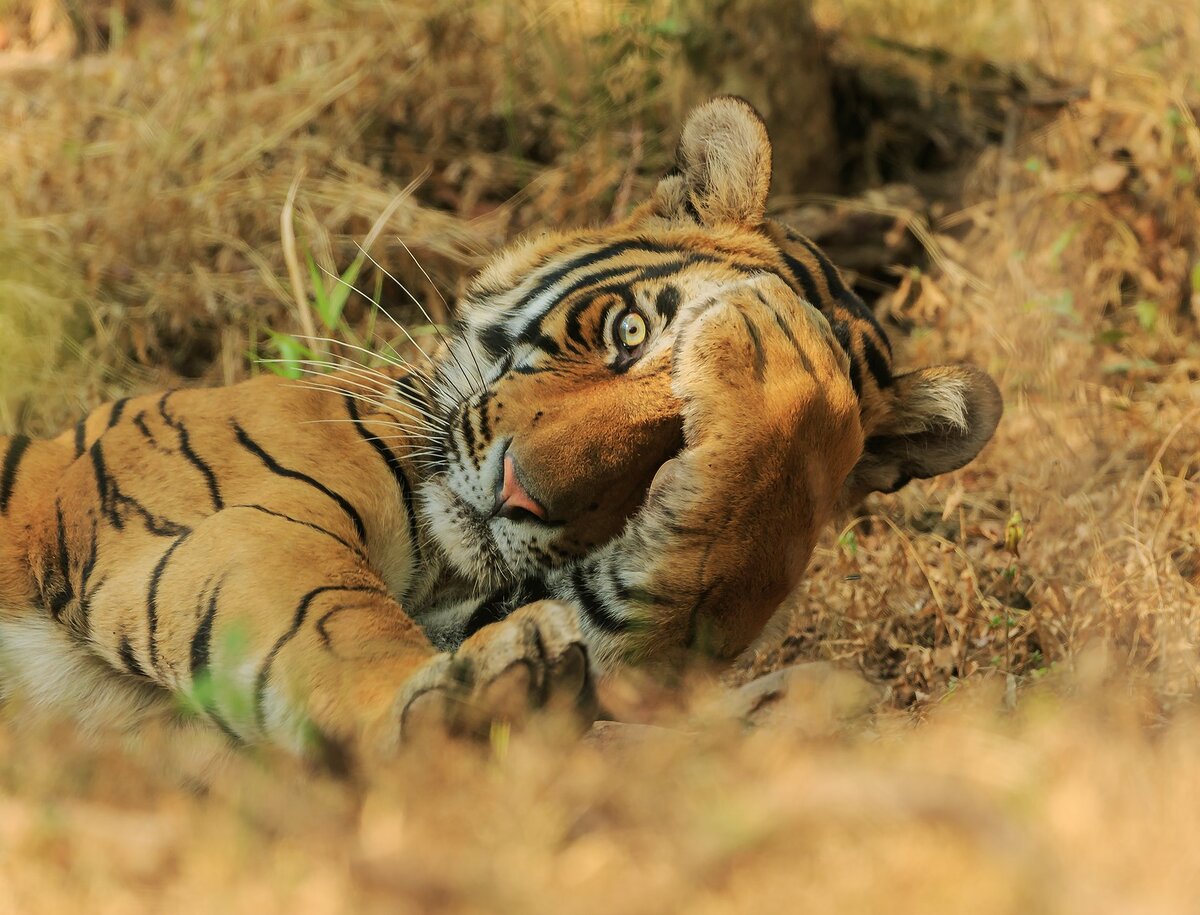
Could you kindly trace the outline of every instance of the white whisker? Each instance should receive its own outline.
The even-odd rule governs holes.
[[[450,312],[450,306],[435,283],[402,238],[396,236],[399,242],[430,285],[448,313]],[[468,337],[464,335],[462,338],[470,354],[482,389],[486,389],[486,384],[481,367]],[[423,314],[437,330],[439,336],[453,355],[453,348],[443,335],[422,304],[417,303]],[[464,371],[460,365],[460,371]],[[410,292],[410,298],[413,298]]]
[[[321,267],[322,272],[336,281],[356,292],[369,302],[395,325],[411,344],[429,363],[436,373],[437,365],[435,361],[420,345],[407,329],[400,322],[378,303],[331,271]],[[377,263],[360,243],[358,247],[361,253],[387,276],[395,281],[393,277]],[[454,388],[460,400],[464,400],[468,397],[453,384],[453,380],[447,379]],[[411,294],[401,284],[397,284],[412,298]],[[394,348],[387,344],[389,348],[395,353]]]
[[[445,440],[443,436],[413,431],[402,435],[384,436],[369,436],[368,440],[393,440],[417,438],[438,442]],[[314,420],[303,420],[298,423],[304,425],[311,424],[331,424],[336,423],[355,424],[352,419],[316,419]],[[391,427],[403,428],[400,424],[390,423]]]
[[[394,367],[415,374],[422,379],[424,383],[436,392],[448,396],[449,392],[441,382],[421,368],[404,359],[389,346],[395,358],[389,357],[385,354],[370,350],[364,347],[344,341],[326,337],[311,337],[311,341],[328,343],[377,358]],[[459,399],[463,399],[461,393],[455,389]]]
[[[381,402],[341,388],[306,381],[298,383],[298,386],[306,389],[338,394],[379,409],[391,415],[391,406]],[[434,434],[430,436],[439,440],[445,436],[445,429],[428,424],[418,417],[410,417],[414,422],[408,424],[375,419],[366,420],[375,424],[405,429],[420,429]],[[304,422],[356,422],[352,419],[342,420],[310,420]]]
[[[404,390],[397,387],[396,380],[368,369],[363,370],[353,364],[338,367],[336,375],[309,368],[309,364],[326,365],[316,360],[288,360],[288,362],[299,367],[299,371],[317,378],[322,378],[331,382],[336,379],[381,397],[386,403],[400,405],[442,426],[447,425],[447,420],[431,411],[427,403]],[[357,381],[350,377],[345,377],[345,372],[369,379],[373,386],[377,378],[387,383],[383,390],[369,385],[365,382]]]
[[[462,365],[449,342],[445,338],[439,326],[432,318],[425,307],[413,294],[408,288],[374,259],[366,249],[359,245],[359,249],[373,264],[399,287],[418,308],[433,328],[444,345],[465,379],[471,384],[470,376]],[[478,373],[478,379],[481,386],[480,391],[476,391],[472,382],[472,394],[477,394],[486,386],[483,378],[482,373]],[[419,263],[417,263],[418,268],[424,272]],[[405,250],[412,256],[406,245]],[[478,372],[478,364],[476,360],[476,367]],[[441,301],[445,302],[444,297]],[[425,275],[428,280],[428,274]],[[401,239],[401,244],[404,244]],[[435,285],[435,292],[437,292]]]

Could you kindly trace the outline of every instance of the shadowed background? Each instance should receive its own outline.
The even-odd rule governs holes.
[[[678,126],[689,106],[719,91],[743,94],[764,113],[777,148],[772,212],[817,239],[875,307],[906,365],[972,360],[998,379],[1008,407],[995,440],[967,470],[874,499],[825,539],[778,635],[729,675],[734,682],[798,661],[836,661],[884,689],[874,714],[845,718],[836,683],[792,700],[787,713],[751,732],[715,726],[698,739],[565,748],[546,735],[399,762],[395,781],[364,793],[273,761],[243,758],[199,789],[161,762],[160,734],[132,749],[80,743],[69,731],[21,731],[0,716],[0,895],[21,910],[206,911],[216,895],[234,911],[295,906],[304,911],[726,911],[729,907],[1079,912],[1180,909],[1200,893],[1187,853],[1197,845],[1197,639],[1200,626],[1200,78],[1200,10],[1193,2],[892,0],[631,0],[619,3],[232,1],[227,3],[0,1],[0,432],[49,433],[105,398],[172,385],[225,383],[282,366],[267,360],[340,351],[305,334],[405,348],[373,304],[428,333],[405,288],[441,323],[486,253],[527,229],[612,220],[639,202],[670,163]],[[679,725],[682,700],[629,700],[646,719]],[[394,279],[359,255],[374,225],[371,253]]]

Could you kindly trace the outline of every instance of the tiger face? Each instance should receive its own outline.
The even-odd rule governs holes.
[[[632,231],[540,239],[509,255],[477,283],[450,364],[458,373],[440,388],[444,397],[459,388],[472,393],[446,401],[445,465],[433,491],[443,504],[437,512],[440,539],[450,554],[470,562],[478,555],[519,576],[589,553],[615,535],[643,501],[658,469],[683,447],[681,404],[672,387],[672,358],[679,317],[688,304],[720,297],[758,272],[748,254],[759,240],[748,237],[740,247],[733,238],[697,231],[642,232]]]
[[[842,502],[962,465],[986,442],[999,415],[994,386],[983,374],[964,365],[894,377],[890,344],[874,317],[812,243],[764,216],[772,151],[763,123],[749,104],[727,97],[704,105],[690,116],[681,138],[676,171],[661,181],[651,199],[622,224],[599,230],[550,233],[518,243],[497,255],[470,288],[453,335],[441,355],[433,388],[444,434],[433,447],[432,473],[423,488],[431,530],[458,571],[484,585],[535,575],[592,552],[617,535],[644,503],[660,470],[686,446],[676,343],[691,314],[739,294],[750,284],[769,290],[776,313],[809,313],[792,341],[807,366],[834,360],[841,368],[815,397],[813,411],[850,399],[858,404],[859,426],[852,431],[860,471],[838,479]],[[814,454],[844,450],[843,442],[813,440]],[[730,402],[724,407],[733,413],[754,415],[757,404]],[[757,371],[752,357],[743,370]]]

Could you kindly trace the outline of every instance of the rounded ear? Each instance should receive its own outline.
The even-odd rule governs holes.
[[[887,417],[864,443],[863,454],[847,482],[847,493],[852,501],[873,491],[894,492],[914,478],[928,478],[960,468],[972,460],[989,440],[996,429],[1003,410],[1003,403],[997,386],[986,373],[970,365],[958,364],[930,367],[895,377]]]
[[[757,227],[763,221],[771,177],[771,145],[763,119],[749,103],[735,96],[724,96],[712,100],[694,109],[685,122],[676,155],[677,171],[664,179],[659,189],[660,213],[668,215],[681,210],[706,226],[731,223]]]

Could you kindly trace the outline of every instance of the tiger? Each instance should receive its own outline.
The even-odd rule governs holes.
[[[586,724],[597,715],[596,679],[625,665],[670,672],[698,656],[728,662],[754,641],[801,578],[823,528],[866,495],[957,469],[973,459],[994,433],[1003,408],[997,385],[984,371],[965,363],[894,372],[892,345],[878,320],[814,242],[766,215],[773,151],[762,117],[739,97],[719,97],[694,108],[683,124],[674,166],[626,219],[603,227],[546,230],[502,248],[473,279],[427,366],[354,364],[304,385],[268,373],[225,387],[131,396],[99,407],[55,439],[0,438],[0,695],[23,697],[22,709],[62,709],[83,728],[126,727],[188,709],[237,745],[272,745],[305,758],[335,752],[357,760],[387,760],[424,730],[469,736],[551,706]]]

